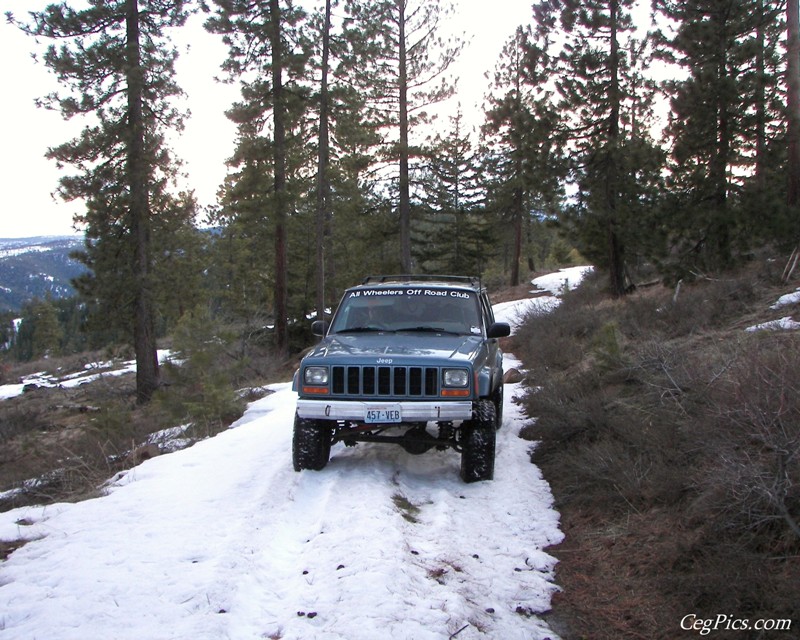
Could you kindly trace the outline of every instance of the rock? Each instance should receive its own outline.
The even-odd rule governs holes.
[[[504,373],[503,380],[504,384],[514,384],[522,382],[524,378],[523,374],[516,368],[512,368]]]
[[[162,454],[160,448],[154,444],[146,444],[135,449],[129,454],[128,459],[131,464],[135,465]]]

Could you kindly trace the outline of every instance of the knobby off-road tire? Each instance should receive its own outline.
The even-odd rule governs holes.
[[[494,402],[496,410],[495,423],[496,429],[498,430],[502,427],[503,414],[504,390],[504,386],[502,382],[498,388],[494,395]]]
[[[303,419],[295,416],[292,453],[294,470],[298,472],[305,469],[312,470],[321,470],[326,466],[330,458],[331,442],[331,429],[322,421]]]
[[[467,483],[493,479],[495,457],[496,435],[496,413],[495,404],[489,400],[481,400],[478,405],[473,420],[463,423],[461,429],[461,444],[462,448],[461,465],[461,479]]]

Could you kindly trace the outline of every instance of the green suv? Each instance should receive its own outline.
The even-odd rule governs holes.
[[[368,276],[361,285],[347,289],[331,322],[316,321],[311,329],[323,339],[302,360],[293,385],[298,394],[293,440],[293,462],[295,470],[320,470],[328,464],[332,445],[341,442],[350,447],[360,442],[399,444],[411,454],[422,454],[431,449],[453,449],[461,453],[461,478],[466,482],[491,480],[494,472],[495,432],[502,420],[503,392],[503,358],[498,339],[510,335],[509,324],[495,322],[486,291],[477,278],[450,276],[399,276]]]

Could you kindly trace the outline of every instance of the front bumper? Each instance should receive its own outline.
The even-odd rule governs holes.
[[[298,399],[297,404],[297,414],[300,418],[309,419],[363,421],[367,410],[386,409],[400,407],[402,422],[418,422],[467,420],[472,418],[472,401],[401,401],[397,402],[385,401],[372,401],[368,402],[353,400]]]

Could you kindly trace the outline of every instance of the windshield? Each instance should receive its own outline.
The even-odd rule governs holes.
[[[383,331],[397,331],[442,332],[471,335],[481,335],[480,315],[477,297],[473,292],[461,290],[428,288],[389,288],[361,289],[348,292],[342,302],[333,321],[331,333]]]

